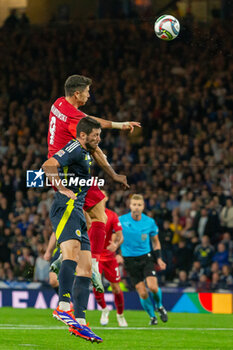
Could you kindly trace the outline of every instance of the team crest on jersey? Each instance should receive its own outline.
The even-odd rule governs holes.
[[[145,241],[147,238],[147,234],[142,234],[141,237],[142,241]]]
[[[58,155],[60,157],[62,157],[65,153],[65,151],[61,150],[60,150],[55,154]]]
[[[81,238],[81,231],[77,229],[75,232],[79,238],[80,236]]]

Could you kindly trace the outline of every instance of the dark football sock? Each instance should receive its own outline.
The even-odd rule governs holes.
[[[64,260],[62,262],[59,274],[59,302],[63,301],[64,302],[70,302],[70,298],[71,296],[73,283],[74,279],[74,275],[77,264],[75,261],[71,260]]]
[[[88,301],[89,299],[91,278],[85,277],[75,276],[74,282],[73,285],[73,292],[74,314],[75,318],[85,318],[86,317],[85,312],[87,308]]]

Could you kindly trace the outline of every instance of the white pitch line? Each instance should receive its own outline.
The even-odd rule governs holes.
[[[92,327],[92,329],[101,330],[141,330],[145,331],[145,330],[149,331],[164,330],[169,330],[174,331],[172,330],[178,331],[176,330],[185,331],[183,330],[192,331],[233,331],[233,328],[198,328],[184,327],[180,328],[176,327],[156,327],[156,326],[152,328],[148,327],[121,327],[123,328],[117,327]],[[63,330],[68,328],[64,326],[52,326],[30,325],[20,325],[16,326],[12,324],[6,325],[0,324],[0,329],[9,330],[29,330],[27,329],[34,330]]]
[[[38,347],[41,345],[27,344],[18,344],[18,346],[27,346],[30,347],[28,346],[33,347]]]
[[[181,331],[186,330],[191,331],[195,330],[214,331],[233,331],[233,328],[185,328],[167,327],[157,327],[155,326],[154,328],[142,327],[114,327],[92,327],[94,329],[98,329],[98,330],[102,329],[117,330],[183,330]]]

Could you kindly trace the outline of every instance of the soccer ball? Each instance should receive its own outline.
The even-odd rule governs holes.
[[[180,29],[180,25],[178,20],[174,17],[170,15],[161,15],[156,21],[154,25],[154,29],[157,36],[159,38],[163,40],[170,41],[174,39],[178,36]]]

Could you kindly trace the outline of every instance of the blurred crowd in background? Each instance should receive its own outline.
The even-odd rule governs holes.
[[[195,287],[198,291],[233,289],[233,205],[232,201],[233,161],[233,59],[233,47],[226,23],[218,22],[208,26],[198,25],[184,19],[183,28],[179,38],[169,43],[160,41],[154,34],[152,22],[134,21],[100,22],[88,21],[74,25],[19,29],[10,32],[6,27],[0,29],[0,280],[23,280],[48,281],[49,264],[43,257],[52,229],[48,214],[54,195],[52,188],[36,189],[26,189],[26,170],[40,169],[47,156],[47,135],[49,110],[55,99],[64,94],[63,87],[65,79],[72,74],[81,74],[91,77],[93,81],[90,100],[83,110],[89,114],[116,121],[140,121],[143,127],[130,134],[104,129],[100,147],[104,150],[110,163],[116,171],[127,175],[131,188],[126,191],[106,178],[105,188],[111,195],[107,206],[121,215],[128,212],[129,197],[133,193],[141,193],[145,199],[145,213],[154,218],[160,229],[159,236],[162,246],[163,257],[168,266],[165,272],[157,271],[161,285],[175,284],[181,287]],[[93,176],[106,177],[103,172],[94,165]]]

